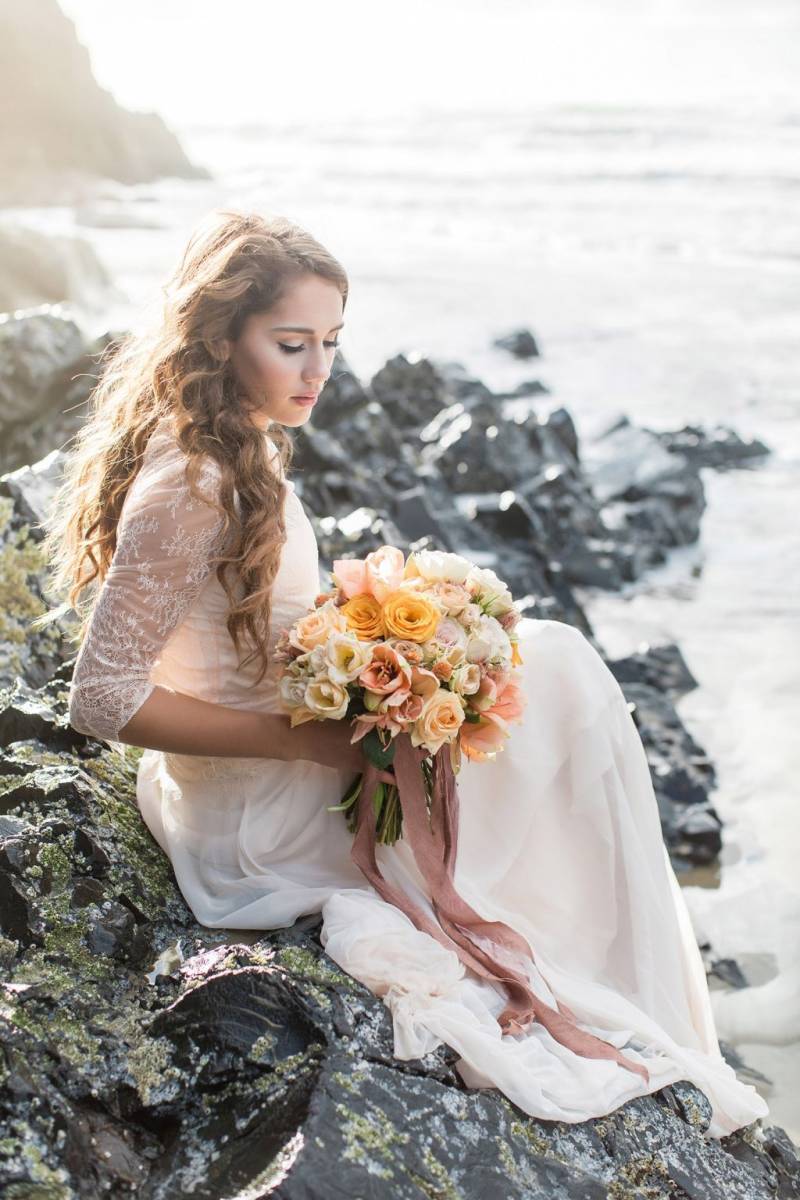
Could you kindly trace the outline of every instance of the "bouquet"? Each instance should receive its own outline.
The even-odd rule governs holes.
[[[385,544],[362,559],[341,559],[333,562],[333,590],[317,596],[314,608],[281,633],[275,653],[281,665],[280,694],[293,726],[309,720],[349,720],[353,726],[352,743],[362,740],[366,759],[381,772],[390,771],[399,739],[407,738],[415,753],[428,805],[433,791],[436,760],[447,754],[453,775],[460,771],[462,754],[477,762],[495,758],[510,735],[509,723],[520,719],[525,703],[516,668],[522,664],[515,629],[521,617],[504,582],[491,569],[480,568],[458,554],[426,550],[414,552],[407,558],[395,547]],[[403,814],[398,785],[381,780],[372,794],[376,841],[391,845],[402,835]],[[354,834],[358,824],[358,800],[366,777],[360,775],[333,811],[343,811]]]

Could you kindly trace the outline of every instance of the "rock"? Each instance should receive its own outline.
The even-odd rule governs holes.
[[[634,654],[610,661],[607,665],[620,683],[642,683],[668,693],[674,701],[699,686],[688,667],[680,649],[675,643],[653,646],[644,643]]]
[[[663,547],[673,547],[697,541],[700,521],[706,506],[704,487],[697,470],[681,455],[667,451],[654,435],[633,425],[624,417],[598,437],[583,445],[583,467],[592,489],[602,506],[601,515],[609,528],[619,534],[627,533],[631,538]]]
[[[686,425],[680,431],[649,431],[668,452],[677,454],[695,467],[712,467],[716,469],[725,469],[732,466],[737,467],[753,459],[760,458],[773,452],[758,438],[744,440],[735,430],[717,423],[710,431],[697,426]]]
[[[610,1115],[573,1125],[529,1118],[495,1089],[468,1090],[455,1070],[456,1053],[444,1045],[417,1061],[394,1058],[391,1015],[382,1000],[340,969],[320,947],[320,914],[310,914],[289,928],[264,933],[207,929],[195,922],[177,887],[170,863],[150,835],[135,804],[135,773],[140,751],[125,746],[121,754],[95,743],[69,750],[31,739],[10,744],[0,756],[0,786],[10,778],[17,800],[0,835],[0,911],[3,915],[0,1032],[6,1069],[0,1078],[0,1187],[8,1196],[36,1195],[44,1180],[58,1180],[62,1195],[130,1194],[166,1200],[172,1196],[273,1195],[286,1198],[462,1196],[469,1200],[643,1194],[668,1200],[678,1180],[686,1195],[736,1195],[748,1200],[791,1194],[800,1177],[795,1149],[782,1129],[755,1124],[719,1141],[705,1141],[710,1109],[704,1094],[686,1080],[624,1104]],[[38,700],[64,718],[66,698]]]
[[[17,225],[2,225],[0,229],[0,259],[4,267],[0,281],[0,313],[63,301],[91,303],[110,290],[110,278],[91,245],[83,239],[61,235],[46,235],[38,231]]]
[[[492,344],[499,348],[507,350],[517,358],[526,359],[539,356],[540,352],[534,335],[527,328],[519,328],[503,336],[494,339]]]
[[[69,613],[41,629],[31,629],[30,622],[51,607],[51,598],[45,595],[48,566],[41,547],[43,533],[31,523],[32,516],[37,516],[58,474],[56,458],[14,475],[0,477],[0,687],[14,687],[18,679],[35,688],[51,682],[58,689],[58,670],[75,654],[71,639],[77,627],[77,619]]]
[[[135,780],[140,751],[124,746],[120,752],[70,729],[67,686],[75,660],[68,621],[46,635],[31,635],[26,621],[44,608],[40,530],[64,462],[57,449],[44,460],[0,478],[0,563],[5,591],[0,598],[0,943],[0,1130],[0,1191],[10,1196],[135,1194],[157,1200],[178,1196],[269,1195],[294,1200],[335,1196],[497,1198],[736,1195],[744,1200],[797,1195],[800,1181],[796,1151],[782,1129],[754,1124],[719,1142],[705,1140],[711,1110],[703,1093],[685,1080],[623,1105],[611,1115],[575,1125],[529,1119],[495,1089],[469,1091],[455,1070],[456,1053],[444,1045],[417,1061],[395,1059],[391,1016],[383,1002],[327,958],[319,940],[320,914],[310,914],[285,931],[218,931],[198,925],[182,898],[169,861],[149,832],[136,805]],[[575,429],[564,410],[507,422],[498,398],[454,365],[393,360],[381,397],[350,380],[341,412],[311,429],[298,457],[298,484],[317,535],[323,565],[382,543],[458,550],[501,571],[526,615],[565,620],[594,636],[571,586],[576,577],[603,579],[608,587],[647,562],[630,530],[612,531],[583,471]],[[680,722],[674,701],[696,684],[676,646],[645,647],[610,664],[628,700],[650,762],[665,838],[676,870],[716,862],[721,825],[708,796],[715,783],[714,767]],[[452,435],[452,451],[499,441],[505,449],[474,469],[494,472],[504,486],[481,494],[451,488],[443,442]],[[723,1053],[750,1082],[771,1086],[725,1048]],[[733,967],[717,961],[706,967],[712,977],[733,979]],[[413,378],[421,384],[425,403],[415,408]],[[394,409],[405,414],[406,426],[393,425]]]
[[[622,678],[620,683],[647,754],[665,841],[677,873],[684,871],[693,865],[703,865],[715,861],[721,849],[721,821],[710,800],[710,793],[717,784],[715,769],[705,753],[682,723],[668,694],[645,682],[630,682]]]
[[[100,88],[94,79],[87,51],[78,41],[73,23],[63,14],[55,0],[28,0],[23,6],[11,0],[0,0],[0,107],[15,118],[4,123],[0,137],[0,158],[5,166],[1,202],[16,205],[61,203],[85,196],[87,180],[107,178],[131,185],[169,175],[191,178],[208,177],[206,172],[190,163],[175,137],[156,114],[130,112],[119,106],[110,93]]]
[[[72,319],[65,315],[62,307],[45,305],[39,309],[0,319],[0,471],[13,471],[36,461],[71,438],[85,419],[85,410],[81,411],[100,374],[99,358],[115,337],[109,333],[89,343]]]
[[[5,429],[21,422],[34,419],[54,404],[67,384],[67,372],[86,349],[86,341],[74,321],[62,315],[58,309],[46,306],[36,313],[18,317],[6,317],[0,322],[0,428]]]

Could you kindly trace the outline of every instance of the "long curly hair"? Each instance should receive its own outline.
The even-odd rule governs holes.
[[[89,400],[90,410],[66,455],[62,480],[45,525],[43,547],[50,573],[48,592],[68,600],[35,620],[38,627],[74,609],[79,619],[74,641],[81,643],[115,550],[117,528],[126,495],[141,465],[146,445],[160,420],[168,416],[179,445],[188,457],[186,480],[193,492],[206,455],[220,467],[219,503],[233,532],[224,555],[217,558],[216,575],[230,600],[226,626],[240,657],[242,636],[252,648],[245,662],[260,658],[259,683],[267,671],[271,589],[286,536],[283,514],[284,485],[270,462],[265,432],[248,419],[249,404],[225,352],[224,339],[236,340],[248,316],[270,310],[299,277],[313,272],[338,286],[345,306],[349,289],[347,274],[337,260],[308,233],[286,219],[217,210],[194,230],[176,273],[166,285],[164,318],[158,328],[145,335],[130,335],[111,348],[100,379]],[[293,457],[293,441],[287,430],[274,424],[267,431],[285,471]],[[235,511],[234,490],[238,493],[240,512]]]

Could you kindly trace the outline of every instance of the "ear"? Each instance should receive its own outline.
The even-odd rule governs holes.
[[[217,362],[224,363],[230,359],[233,344],[231,340],[227,338],[222,338],[207,343],[207,347],[211,355]]]

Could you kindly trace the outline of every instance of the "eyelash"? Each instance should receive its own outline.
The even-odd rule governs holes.
[[[293,347],[280,342],[278,344],[283,351],[290,354],[297,353],[305,348],[302,346]],[[341,344],[339,340],[335,340],[333,341],[327,341],[323,343],[325,346],[335,348]]]

